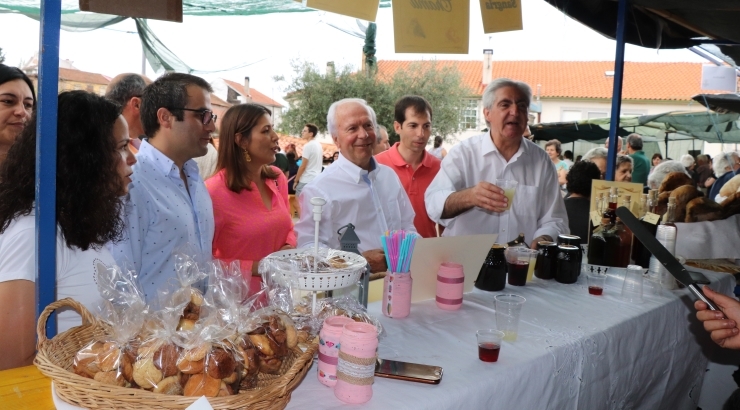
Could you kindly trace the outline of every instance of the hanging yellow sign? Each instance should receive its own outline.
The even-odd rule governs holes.
[[[392,0],[394,26],[395,48],[395,53],[436,53],[467,54],[469,45],[469,22],[470,4],[469,0]]]
[[[484,33],[492,33],[519,30],[523,29],[522,17],[521,0],[480,0],[480,5],[483,24],[484,29]]]
[[[374,22],[376,18],[380,0],[307,0],[306,6],[312,8],[331,12]]]

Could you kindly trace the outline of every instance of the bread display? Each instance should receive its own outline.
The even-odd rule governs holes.
[[[739,191],[740,189],[740,175],[736,175],[725,183],[719,191],[719,195],[726,198]]]
[[[740,214],[740,192],[735,192],[727,197],[721,204],[722,210],[722,219],[725,219],[737,214]]]
[[[698,222],[719,220],[723,218],[723,209],[719,204],[712,200],[705,197],[696,197],[687,203],[686,210],[685,222]]]
[[[670,192],[670,198],[676,198],[675,217],[675,221],[684,221],[686,214],[686,207],[689,201],[700,196],[699,192],[694,186],[690,185],[683,185],[685,186],[680,186]]]
[[[694,184],[693,180],[687,175],[683,172],[673,172],[666,175],[659,188],[659,193],[669,192],[681,186]]]

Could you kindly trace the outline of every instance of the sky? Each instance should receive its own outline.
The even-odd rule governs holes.
[[[319,11],[301,13],[291,13],[251,16],[205,17],[184,16],[183,24],[151,20],[149,25],[164,44],[193,69],[206,71],[221,70],[252,62],[248,67],[215,74],[199,74],[210,81],[220,77],[241,83],[249,75],[251,87],[281,102],[289,81],[293,76],[292,61],[309,61],[324,69],[328,61],[333,61],[339,67],[349,65],[355,68],[361,66],[363,41],[329,26],[325,22],[356,27],[355,19]],[[471,0],[469,54],[395,54],[394,49],[392,10],[388,8],[379,9],[376,21],[378,29],[376,43],[378,60],[481,60],[484,47],[494,49],[493,60],[571,60],[610,61],[614,59],[616,42],[607,38],[571,19],[542,0],[522,0],[524,30],[484,35],[478,2]],[[141,72],[142,51],[133,20],[128,20],[107,28],[81,33],[61,31],[60,58],[71,60],[76,68],[112,77],[123,72]],[[21,14],[0,14],[0,45],[6,56],[6,64],[17,65],[37,52],[39,40],[39,23]],[[688,50],[656,50],[627,45],[624,59],[628,61],[668,62],[707,62]],[[150,78],[158,77],[148,65],[146,73]],[[273,77],[282,75],[287,81],[274,82]]]

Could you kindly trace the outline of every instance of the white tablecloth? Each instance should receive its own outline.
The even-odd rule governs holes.
[[[390,319],[381,315],[379,303],[370,304],[369,312],[379,317],[386,331],[379,344],[379,356],[383,358],[442,366],[445,374],[440,385],[430,385],[380,378],[375,379],[373,398],[366,404],[352,407],[371,409],[678,409],[695,410],[697,406],[708,361],[703,351],[712,343],[695,317],[692,295],[686,290],[666,292],[662,296],[646,297],[644,304],[634,305],[618,300],[621,284],[618,278],[610,278],[603,296],[589,296],[583,275],[577,284],[567,285],[537,279],[523,287],[507,286],[503,292],[475,291],[465,295],[462,310],[450,312],[438,309],[432,300],[412,305],[410,317],[403,319]],[[482,328],[495,328],[493,297],[499,293],[515,293],[526,297],[517,341],[503,343],[498,363],[485,363],[478,360],[475,331]],[[349,406],[334,398],[333,390],[317,382],[315,364],[293,394],[287,409],[340,409]],[[712,282],[712,288],[729,295],[735,283],[731,275],[702,271]]]

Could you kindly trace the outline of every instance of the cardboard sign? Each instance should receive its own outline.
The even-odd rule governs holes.
[[[522,15],[521,0],[480,0],[480,4],[484,33],[491,33],[520,30],[523,30]]]
[[[703,65],[702,69],[701,90],[720,90],[732,92],[737,92],[737,75],[734,67],[726,66]]]
[[[331,12],[374,22],[376,18],[380,0],[307,0],[306,6],[312,8]]]
[[[177,22],[183,22],[183,4],[182,0],[160,0],[156,1],[146,0],[79,0],[79,9],[85,11],[129,17],[153,19]]]
[[[414,282],[412,288],[412,303],[425,300],[434,299],[436,295],[437,275],[440,264],[444,262],[452,262],[462,264],[464,272],[464,292],[469,292],[473,289],[474,283],[491,246],[496,242],[497,234],[490,234],[486,235],[469,235],[452,237],[424,238],[420,239],[416,242],[410,269]]]
[[[469,0],[392,0],[395,44],[395,53],[434,53],[467,54],[469,45],[469,24],[470,4]]]
[[[592,180],[592,187],[590,209],[591,211],[596,210],[596,199],[602,192],[608,203],[610,187],[618,187],[618,200],[617,205],[621,207],[626,195],[630,195],[631,205],[630,209],[634,215],[640,215],[640,196],[643,191],[643,186],[639,183],[607,181],[603,180]]]

